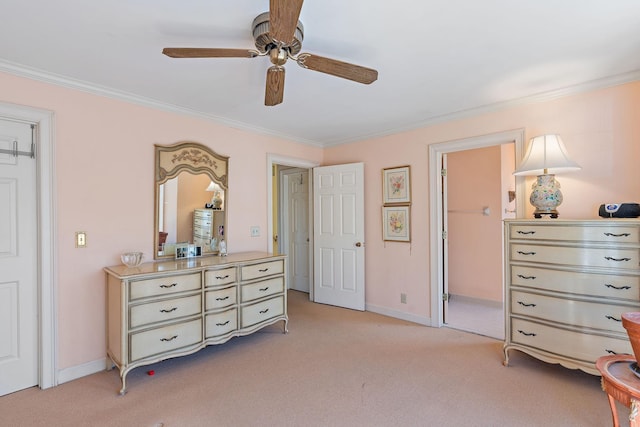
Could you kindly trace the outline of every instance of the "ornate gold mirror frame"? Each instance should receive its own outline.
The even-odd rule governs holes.
[[[176,257],[176,247],[188,244],[194,244],[201,247],[203,256],[217,254],[217,245],[222,238],[226,239],[225,226],[227,222],[226,210],[228,198],[228,157],[221,156],[202,144],[191,142],[182,142],[172,145],[155,145],[155,207],[154,230],[154,259],[167,259]],[[198,234],[200,229],[205,226],[210,228],[211,234],[204,239]]]

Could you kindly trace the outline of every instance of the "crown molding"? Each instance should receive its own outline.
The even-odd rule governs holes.
[[[446,114],[431,117],[399,127],[343,139],[336,139],[322,142],[297,138],[290,135],[222,117],[201,112],[99,85],[74,79],[0,59],[0,71],[22,77],[123,101],[151,108],[201,119],[213,122],[237,129],[288,140],[298,143],[324,148],[392,135],[447,122],[499,111],[526,104],[539,103],[577,94],[627,83],[640,80],[640,70],[635,70],[627,73],[611,76],[503,102],[499,102]]]
[[[268,129],[218,116],[163,102],[157,100],[118,90],[92,83],[63,76],[4,60],[0,59],[0,72],[4,72],[9,74],[88,93],[139,105],[150,108],[201,119],[213,122],[237,129],[279,138],[318,147],[323,147],[320,142],[297,138]]]

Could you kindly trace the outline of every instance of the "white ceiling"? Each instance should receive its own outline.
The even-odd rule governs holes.
[[[195,114],[230,125],[320,146],[329,146],[410,129],[449,119],[544,97],[640,79],[640,0],[306,0],[300,16],[305,29],[302,51],[378,69],[380,79],[368,86],[301,68],[293,61],[288,61],[283,105],[264,107],[264,87],[269,58],[171,59],[161,54],[162,47],[213,47],[254,49],[250,26],[255,16],[269,9],[269,0],[0,0],[3,18],[0,27],[0,70],[144,103]]]

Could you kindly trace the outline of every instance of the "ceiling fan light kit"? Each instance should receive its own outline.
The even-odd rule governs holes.
[[[164,48],[162,53],[172,58],[253,58],[257,56],[268,56],[273,65],[267,70],[265,97],[265,106],[272,106],[283,103],[285,70],[283,66],[289,58],[305,69],[309,69],[364,84],[369,84],[376,80],[379,74],[376,70],[332,59],[306,53],[300,53],[304,36],[304,25],[298,20],[303,0],[270,0],[270,10],[259,15],[252,22],[252,32],[256,49],[200,48]]]

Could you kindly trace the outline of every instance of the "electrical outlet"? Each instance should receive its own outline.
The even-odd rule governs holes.
[[[76,248],[85,248],[87,244],[86,236],[86,232],[76,232]]]
[[[259,237],[260,235],[260,227],[258,226],[252,226],[250,229],[251,238],[252,237]]]
[[[406,304],[407,302],[407,295],[405,293],[401,293],[400,297],[400,301],[402,304]]]

